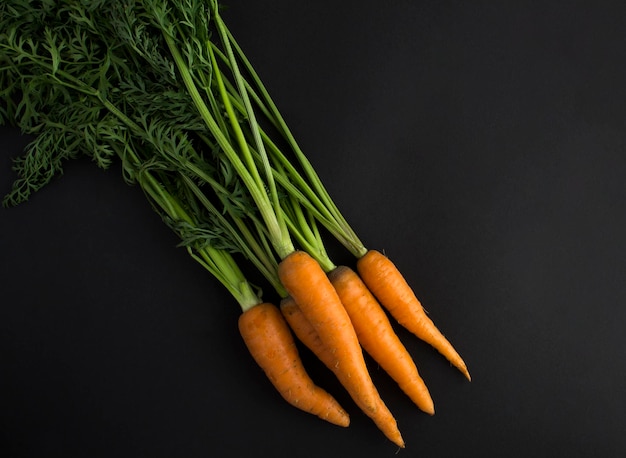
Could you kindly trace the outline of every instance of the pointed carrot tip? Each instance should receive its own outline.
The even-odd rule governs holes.
[[[417,407],[423,412],[431,416],[435,413],[434,403],[430,397],[428,400],[422,400],[422,401],[418,403],[416,402]]]
[[[395,445],[396,445],[401,448],[405,448],[405,444],[404,440],[399,431],[397,431],[397,433],[393,436],[395,437],[389,437]]]
[[[350,423],[349,419],[341,422],[339,422],[334,423],[338,426],[346,428],[350,425]]]
[[[405,443],[403,438],[400,432],[397,428],[398,427],[394,427],[390,429],[386,428],[382,428],[381,430],[388,440],[389,440],[394,444],[401,448],[405,448]]]
[[[471,376],[467,367],[463,361],[462,360],[459,362],[454,364],[455,367],[464,375],[467,380],[471,382]]]
[[[345,411],[340,411],[338,412],[333,412],[333,414],[328,414],[321,418],[337,426],[347,428],[350,424],[350,418]]]

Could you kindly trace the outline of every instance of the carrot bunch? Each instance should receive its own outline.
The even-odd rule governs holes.
[[[0,5],[0,82],[4,105],[0,110],[0,121],[13,124],[36,138],[16,166],[20,177],[4,203],[20,203],[61,172],[61,164],[83,152],[105,168],[117,159],[128,184],[138,185],[162,220],[177,234],[188,253],[229,291],[242,310],[237,326],[248,351],[286,402],[338,426],[349,426],[349,414],[307,374],[298,354],[296,339],[306,346],[332,371],[358,407],[396,446],[406,446],[394,417],[382,399],[368,371],[365,352],[383,368],[421,411],[433,416],[435,405],[415,362],[395,332],[390,317],[437,350],[470,380],[469,370],[458,353],[430,319],[404,277],[386,256],[365,246],[338,209],[277,108],[257,73],[223,20],[216,1],[85,2],[68,0],[65,8],[34,11],[29,3],[8,0]],[[332,236],[354,256],[357,270],[333,263],[325,248],[325,236]],[[260,289],[248,282],[239,264],[245,262],[257,269],[277,295],[274,304],[263,298]]]

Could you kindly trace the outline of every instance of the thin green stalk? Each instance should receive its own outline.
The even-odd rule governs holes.
[[[220,250],[209,245],[197,247],[187,247],[189,254],[223,284],[239,304],[243,312],[261,302],[258,295],[247,281],[245,277],[230,254],[224,250]],[[184,222],[191,225],[198,225],[197,221],[184,209],[182,204],[162,184],[163,180],[159,180],[149,171],[141,168],[141,161],[127,144],[122,152],[116,149],[120,158],[127,163],[131,161],[130,167],[140,172],[136,174],[136,181],[149,197],[151,202],[175,222]]]
[[[186,65],[177,47],[173,37],[163,30],[163,34],[182,79],[201,117],[242,180],[252,196],[267,227],[270,235],[270,240],[281,259],[293,252],[295,248],[286,231],[285,232],[281,226],[271,202],[266,193],[263,185],[257,182],[243,162],[215,121],[193,81],[190,70]]]
[[[340,242],[357,257],[363,256],[367,250],[336,205],[326,189],[314,168],[300,147],[270,95],[250,62],[225,24],[222,23],[229,42],[246,69],[260,94],[260,96],[246,80],[245,85],[246,89],[272,124],[278,128],[296,156],[309,181],[305,182],[290,162],[277,147],[270,150],[275,159],[290,167],[290,176],[297,181],[298,185],[303,187],[310,199],[313,194],[319,210],[323,213],[327,210],[332,217],[336,230],[342,233]],[[270,137],[265,137],[266,143]],[[265,134],[260,129],[261,135]]]
[[[225,215],[218,211],[202,191],[190,178],[185,175],[181,175],[180,178],[200,204],[216,218],[220,227],[224,229],[233,238],[237,249],[241,251],[246,258],[251,261],[260,272],[271,284],[274,289],[281,295],[287,295],[276,274],[277,264],[274,258],[270,255],[271,251],[269,247],[263,241],[259,242],[242,219],[233,215],[226,206],[227,212],[236,228],[231,225],[226,219]]]
[[[255,113],[249,98],[242,76],[238,67],[236,59],[226,33],[225,26],[216,7],[214,20],[216,24],[224,46],[226,50],[226,54],[230,63],[230,69],[235,81],[240,96],[245,108],[246,116],[254,140],[254,144],[258,153],[260,154],[262,161],[270,196],[277,209],[279,206],[278,196],[270,168],[270,164],[259,131],[259,127],[256,118]],[[209,46],[209,50],[216,73],[221,74],[214,55],[211,50],[213,48]],[[228,97],[225,97],[225,104],[230,105]],[[240,130],[238,124],[236,129]]]
[[[232,128],[242,151],[245,157],[249,162],[249,169],[254,172],[256,178],[261,182],[258,172],[255,158],[260,158],[260,166],[265,172],[268,193],[278,222],[283,239],[288,238],[288,229],[283,217],[279,199],[271,168],[259,132],[259,128],[251,104],[243,92],[243,102],[245,106],[244,115],[248,119],[249,127],[255,141],[256,148],[254,157],[246,139],[245,135],[238,121],[232,105],[230,95],[227,91],[219,68],[211,47],[208,48],[213,66],[213,73],[226,110],[231,123]],[[237,70],[236,63],[232,61],[231,71],[232,70],[238,85],[242,86],[241,77]]]
[[[189,254],[206,269],[215,275],[218,280],[222,283],[237,300],[243,312],[245,312],[256,305],[262,302],[258,295],[247,281],[239,268],[232,258],[227,252],[207,246],[198,250],[200,256],[196,255],[189,247],[188,250]],[[229,279],[220,274],[227,272]]]
[[[336,223],[336,222],[324,206],[316,205],[317,197],[299,174],[295,170],[295,176],[292,177],[287,170],[292,170],[293,166],[289,163],[276,162],[275,166],[272,170],[278,184],[283,188],[287,195],[296,199],[299,204],[306,208],[309,214],[314,216],[316,220],[320,222],[341,244],[347,247],[353,247],[352,253],[359,253],[364,249],[363,245],[354,245],[354,240],[347,238],[345,232]],[[290,178],[295,178],[296,184],[294,184]],[[297,186],[301,179],[302,181],[302,186]],[[270,141],[269,147],[275,147]],[[250,150],[254,153],[254,149]]]
[[[317,229],[313,229],[314,219],[307,219],[299,203],[293,197],[289,197],[284,203],[286,210],[286,220],[293,235],[304,248],[320,265],[325,272],[330,272],[336,267],[326,252],[324,244]]]
[[[316,218],[340,243],[349,249],[356,257],[360,257],[366,253],[366,249],[357,237],[349,232],[347,233],[341,223],[336,220],[335,216],[328,208],[309,184],[282,152],[265,131],[259,127],[259,131],[267,151],[271,152],[271,157],[275,167],[271,169],[274,179],[288,194],[293,196],[313,214]],[[245,116],[246,112],[237,94],[230,93],[231,102],[236,109]],[[248,144],[248,150],[255,154],[258,162],[262,159],[252,147]],[[281,167],[280,173],[276,170]]]

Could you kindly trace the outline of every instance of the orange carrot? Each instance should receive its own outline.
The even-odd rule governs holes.
[[[357,275],[353,272],[361,286],[366,289],[366,293],[350,301],[336,281],[332,281],[350,317],[362,347],[390,374],[394,373],[393,377],[420,409],[430,414],[434,414],[434,407],[432,399],[412,360],[391,328],[391,336],[387,330],[392,327],[383,310]],[[324,345],[313,327],[308,321],[293,299],[289,297],[281,301],[281,310],[290,327],[301,342],[308,348],[333,372],[337,370],[334,357]],[[373,329],[383,328],[380,332],[366,330],[367,326]],[[360,299],[368,295],[370,299]],[[345,303],[354,304],[350,306]]]
[[[336,368],[336,362],[335,357],[322,342],[316,330],[307,319],[291,296],[289,296],[281,300],[280,309],[291,329],[299,340],[328,368],[334,372]]]
[[[397,383],[400,387],[419,408],[430,415],[434,414],[433,400],[410,355],[394,331],[385,312],[356,272],[345,266],[339,266],[329,273],[329,277],[350,317],[359,341],[363,347]]]
[[[433,346],[464,374],[467,379],[471,381],[471,377],[464,361],[427,315],[424,309],[411,288],[397,268],[386,256],[375,250],[370,250],[357,261],[357,269],[361,277],[367,286],[380,302],[402,326],[409,330],[419,338]]]
[[[278,268],[279,277],[287,292],[291,295],[315,329],[323,343],[335,357],[337,368],[336,374],[342,384],[362,411],[371,418],[386,437],[399,446],[404,448],[404,442],[398,429],[396,421],[382,400],[369,375],[358,339],[348,315],[329,279],[318,263],[309,255],[302,251],[295,251],[281,261]]]
[[[238,324],[240,332],[248,349],[257,363],[264,371],[269,379],[285,400],[294,406],[304,411],[314,414],[323,419],[337,425],[345,427],[349,426],[349,417],[333,397],[321,388],[315,385],[304,369],[288,326],[277,307],[269,303],[262,303],[249,309],[240,316]]]

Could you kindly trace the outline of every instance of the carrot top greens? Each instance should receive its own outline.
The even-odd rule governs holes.
[[[6,0],[0,3],[0,124],[13,125],[32,138],[21,156],[15,159],[16,181],[2,202],[7,206],[21,204],[63,172],[65,162],[86,155],[103,169],[118,165],[127,183],[138,186],[164,222],[175,232],[189,255],[220,281],[240,305],[248,332],[243,338],[268,375],[287,372],[296,358],[288,329],[276,307],[262,301],[263,291],[248,281],[238,256],[252,265],[280,297],[297,305],[311,331],[308,336],[326,350],[333,370],[357,404],[396,445],[405,446],[395,420],[381,399],[367,371],[358,336],[348,312],[369,315],[359,322],[359,334],[369,333],[367,340],[370,350],[390,342],[380,330],[385,314],[373,296],[366,309],[343,303],[365,297],[369,289],[398,322],[442,352],[470,379],[464,362],[430,320],[397,269],[382,254],[367,250],[341,213],[293,135],[254,68],[222,18],[216,0],[148,0],[144,1],[76,0]],[[342,298],[329,278],[349,271],[334,264],[324,247],[323,228],[358,258],[358,273],[342,283]],[[399,360],[411,361],[396,350],[378,354],[382,367],[396,367]],[[274,364],[277,345],[291,348],[284,366]],[[259,324],[264,320],[269,331],[281,329],[282,342],[264,340],[270,337]],[[278,391],[294,394],[300,385],[285,384]],[[334,423],[347,425],[347,415],[340,409]],[[298,404],[299,396],[285,397]],[[407,373],[417,373],[407,365]],[[387,325],[387,336],[394,334]]]
[[[152,152],[143,159],[149,164],[186,177],[200,189],[208,183],[218,194],[218,212],[226,208],[253,221],[252,228],[280,260],[295,250],[293,234],[303,243],[303,219],[286,216],[281,202],[288,194],[291,208],[303,207],[306,213],[319,222],[358,257],[366,250],[334,204],[313,168],[302,152],[257,74],[220,15],[216,1],[151,1],[143,2],[97,2],[63,1],[58,8],[46,7],[34,8],[32,1],[9,1],[1,5],[2,95],[8,100],[0,115],[2,122],[16,125],[36,138],[14,165],[19,176],[3,203],[13,205],[23,201],[61,172],[64,162],[82,153],[90,156],[102,167],[109,167],[117,153],[108,143],[130,136],[151,147]],[[323,247],[309,237],[309,249],[323,254]],[[287,144],[288,154],[279,148],[279,144]]]

